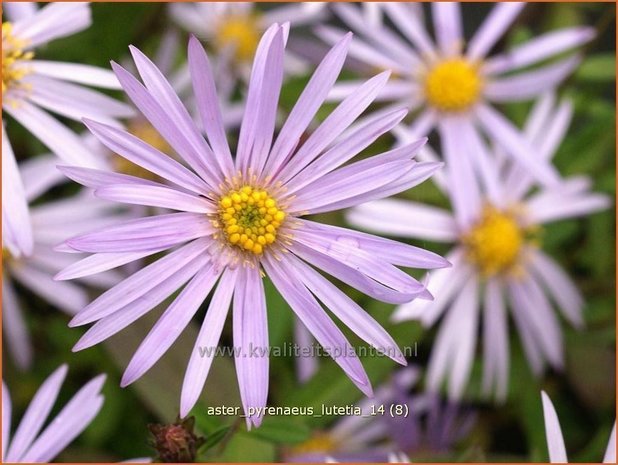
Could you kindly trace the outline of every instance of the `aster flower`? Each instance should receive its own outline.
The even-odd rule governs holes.
[[[2,91],[3,109],[57,155],[67,162],[82,166],[97,166],[96,160],[80,142],[78,136],[44,110],[47,110],[70,119],[79,120],[83,117],[91,117],[115,125],[115,118],[130,116],[133,112],[128,106],[102,94],[88,89],[85,85],[111,89],[120,88],[112,72],[91,66],[35,59],[35,49],[56,39],[70,35],[87,28],[91,22],[90,6],[86,3],[54,3],[37,10],[34,6],[8,3],[3,5],[10,20],[2,24],[3,76]]]
[[[447,170],[458,171],[461,164],[478,162],[472,154],[467,154],[464,143],[453,159],[448,158],[449,151],[443,148],[451,140],[461,140],[473,131],[472,138],[484,134],[499,144],[505,152],[524,167],[542,184],[550,185],[558,181],[559,177],[552,166],[530,156],[531,150],[513,125],[491,106],[496,103],[530,100],[555,87],[581,62],[579,55],[571,55],[554,62],[523,71],[527,67],[536,65],[588,42],[595,34],[589,27],[577,27],[548,32],[509,51],[492,56],[488,55],[519,14],[526,3],[508,2],[497,4],[466,45],[464,38],[459,3],[439,2],[431,4],[433,24],[437,43],[433,43],[423,24],[422,10],[410,8],[406,3],[389,2],[383,5],[383,9],[398,31],[393,30],[382,24],[373,24],[364,20],[364,15],[353,5],[342,3],[333,5],[334,10],[345,24],[361,38],[350,47],[350,56],[369,65],[374,69],[391,69],[396,76],[383,90],[378,99],[407,105],[418,112],[408,130],[417,137],[427,135],[435,126],[440,134]],[[344,32],[336,28],[323,25],[316,28],[318,36],[330,43],[336,41]],[[329,98],[339,100],[348,95],[358,83],[351,81],[335,86]],[[456,175],[451,178],[456,189],[460,182]]]
[[[535,191],[535,180],[517,164],[510,162],[499,153],[492,153],[480,138],[471,137],[465,141],[482,162],[483,172],[478,174],[462,168],[457,174],[462,182],[459,190],[451,190],[451,180],[447,175],[436,180],[442,189],[447,189],[453,213],[431,206],[395,199],[376,201],[355,208],[347,215],[351,224],[387,234],[457,244],[446,258],[454,265],[450,269],[437,271],[431,275],[428,288],[437,298],[432,302],[411,302],[399,306],[393,316],[396,321],[418,319],[426,326],[431,326],[444,314],[429,363],[427,387],[435,392],[447,377],[450,398],[456,399],[461,396],[466,385],[474,357],[479,321],[483,317],[484,391],[489,394],[494,391],[499,400],[507,394],[509,358],[507,319],[507,302],[522,341],[524,350],[534,373],[540,375],[546,362],[558,369],[563,365],[563,347],[561,330],[549,299],[572,325],[581,328],[583,300],[575,285],[557,263],[539,248],[539,230],[544,223],[582,216],[607,208],[610,203],[607,196],[590,192],[590,180],[581,176],[568,179],[556,186]],[[571,105],[565,101],[556,108],[554,95],[547,94],[536,103],[524,130],[524,136],[535,152],[529,156],[550,162],[567,129],[571,116]],[[458,141],[448,139],[446,157],[454,157],[459,149]]]
[[[250,77],[252,61],[260,38],[266,29],[274,23],[288,21],[295,27],[315,23],[324,16],[323,2],[302,2],[298,4],[277,5],[263,10],[258,8],[255,2],[200,2],[198,3],[176,3],[170,5],[170,14],[179,25],[196,36],[212,45],[211,53],[216,57],[214,63],[215,69],[220,68],[229,70],[224,79],[216,82],[221,92],[225,92],[225,85],[233,85],[237,78],[247,81]],[[286,71],[297,73],[307,70],[302,62],[288,53],[286,57]]]
[[[285,456],[285,461],[296,462],[330,462],[334,463],[346,461],[382,462],[391,454],[396,453],[397,449],[392,443],[388,423],[380,416],[375,414],[377,408],[383,405],[388,405],[398,400],[399,393],[407,393],[420,377],[420,372],[416,367],[410,366],[398,371],[386,382],[377,388],[372,399],[364,399],[356,405],[362,410],[362,415],[352,415],[344,417],[327,430],[315,432],[310,439],[292,448]]]
[[[456,403],[444,403],[437,395],[425,393],[410,394],[410,390],[419,382],[422,372],[417,367],[411,366],[398,371],[386,382],[376,389],[375,398],[362,400],[358,405],[361,410],[361,415],[351,415],[339,420],[328,431],[320,431],[307,441],[293,448],[286,460],[296,462],[339,462],[343,461],[366,462],[379,462],[388,461],[392,463],[410,462],[409,456],[426,453],[447,453],[455,443],[463,438],[469,433],[475,418],[472,412],[467,412]],[[408,410],[406,415],[391,417],[390,412],[391,405],[404,407]]]
[[[77,283],[56,282],[51,278],[62,269],[78,261],[81,254],[65,254],[52,250],[57,244],[78,233],[111,224],[127,217],[117,213],[113,205],[94,197],[88,192],[82,192],[72,197],[56,201],[39,203],[28,211],[27,204],[36,200],[51,187],[66,180],[65,176],[56,169],[57,157],[48,154],[25,161],[14,174],[12,170],[3,169],[3,257],[4,273],[2,287],[3,329],[10,353],[18,367],[27,369],[32,359],[32,349],[23,312],[13,285],[17,282],[54,306],[72,316],[86,304],[89,299],[87,289]],[[104,288],[119,282],[115,271],[82,280],[82,284],[88,284]],[[20,211],[13,205],[23,200],[26,208],[23,219],[14,222],[12,215]],[[23,179],[25,186],[20,194],[12,195],[13,182]],[[15,160],[7,144],[2,154],[9,160]],[[25,237],[29,238],[32,247],[26,250],[21,246]],[[7,224],[23,224],[22,228],[15,231],[7,228]]]
[[[565,444],[557,414],[549,396],[543,390],[541,393],[542,399],[546,437],[550,462],[553,463],[568,463]],[[603,459],[603,463],[616,463],[616,424],[614,423],[605,454]]]
[[[100,375],[90,381],[81,388],[46,427],[41,431],[52,409],[57,398],[68,369],[66,365],[62,365],[50,375],[36,393],[19,425],[11,438],[11,400],[9,392],[3,381],[2,388],[2,456],[3,462],[21,463],[30,462],[50,462],[61,452],[80,434],[84,431],[97,415],[101,408],[104,400],[101,390],[105,380],[105,375]]]
[[[53,40],[73,34],[87,28],[91,21],[88,3],[54,3],[38,9],[35,3],[3,3],[4,12],[10,19],[2,24],[2,108],[65,162],[81,166],[101,166],[100,162],[71,130],[50,115],[46,110],[71,119],[80,119],[84,116],[95,117],[110,124],[116,124],[114,118],[132,115],[130,107],[102,94],[91,90],[81,84],[113,89],[120,87],[112,72],[86,65],[56,62],[35,59],[35,49]],[[12,249],[12,253],[31,253],[33,245],[28,223],[27,202],[24,196],[24,186],[18,175],[17,165],[5,129],[6,122],[3,117],[2,150],[3,184],[3,235],[6,245]]]
[[[233,158],[221,121],[210,64],[203,49],[195,37],[189,41],[189,61],[196,98],[207,140],[203,138],[163,75],[138,49],[131,49],[144,85],[116,63],[112,65],[129,98],[191,168],[184,166],[122,130],[90,120],[86,125],[109,149],[171,182],[168,186],[137,177],[75,167],[60,168],[71,178],[93,188],[97,197],[118,202],[169,208],[179,212],[147,217],[73,238],[66,243],[68,248],[95,254],[58,274],[58,279],[69,279],[102,271],[175,247],[173,251],[139,271],[92,302],[72,320],[71,327],[96,322],[75,346],[75,351],[94,345],[123,329],[188,282],[139,347],[122,378],[123,387],[142,376],[173,343],[214,288],[213,295],[187,368],[181,396],[180,416],[185,417],[199,397],[215,354],[199,349],[217,346],[233,295],[233,338],[239,387],[249,426],[261,424],[261,415],[253,409],[265,406],[268,390],[268,337],[262,273],[267,274],[303,323],[363,392],[371,394],[370,382],[348,341],[319,304],[317,298],[363,339],[383,350],[399,363],[406,363],[392,338],[370,316],[311,266],[316,267],[376,298],[398,304],[418,297],[431,298],[423,285],[395,266],[430,268],[446,266],[446,261],[433,253],[374,236],[299,218],[303,215],[332,211],[410,188],[428,178],[441,164],[416,162],[411,158],[424,140],[342,167],[345,163],[400,121],[406,110],[396,110],[388,116],[370,120],[355,131],[345,131],[368,106],[389,76],[383,72],[359,88],[358,92],[338,106],[301,145],[300,138],[315,115],[341,70],[351,37],[347,36],[324,57],[275,140],[275,116],[283,72],[283,57],[287,26],[274,25],[265,33],[257,49],[238,146]],[[247,354],[252,347],[262,351],[256,355]]]

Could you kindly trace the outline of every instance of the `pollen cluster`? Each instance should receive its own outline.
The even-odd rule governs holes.
[[[30,68],[21,62],[30,60],[34,57],[34,52],[23,52],[26,45],[25,41],[16,38],[12,33],[12,25],[9,21],[2,24],[2,96],[10,88],[14,88],[20,86],[20,82],[25,76],[31,72]]]
[[[526,231],[521,228],[513,214],[501,211],[491,206],[485,207],[479,220],[462,238],[462,242],[466,248],[469,261],[476,265],[483,276],[491,276],[499,273],[516,271],[520,256],[520,252],[526,238]]]
[[[228,243],[243,250],[259,255],[263,253],[264,248],[275,242],[278,230],[287,215],[280,209],[276,202],[267,191],[246,185],[237,190],[232,190],[219,199],[219,212],[220,226]]]
[[[476,66],[462,59],[457,58],[440,62],[429,71],[425,79],[425,92],[427,100],[431,105],[441,111],[450,112],[459,112],[467,109],[478,100],[481,91],[482,83]]]
[[[227,18],[219,24],[214,39],[216,47],[220,49],[230,46],[235,47],[235,58],[240,61],[248,61],[252,59],[255,53],[261,35],[257,17],[253,15],[235,15]]]

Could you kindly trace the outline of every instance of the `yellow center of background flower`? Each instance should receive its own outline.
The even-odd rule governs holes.
[[[260,31],[258,17],[254,15],[238,15],[226,18],[218,27],[214,38],[216,47],[220,49],[230,46],[235,47],[235,58],[240,61],[250,61],[253,57],[260,39]]]
[[[275,241],[277,237],[277,231],[286,217],[285,213],[278,207],[277,203],[265,190],[254,188],[250,186],[244,186],[240,189],[230,191],[219,200],[219,218],[221,222],[220,226],[229,244],[257,255],[262,254],[264,248]]]
[[[326,433],[318,432],[306,441],[297,445],[292,448],[293,455],[300,455],[314,453],[327,453],[335,451],[338,444]]]
[[[30,68],[19,62],[22,61],[31,60],[34,56],[34,52],[24,52],[26,42],[13,36],[12,31],[12,25],[9,21],[2,24],[2,96],[10,88],[18,87],[21,80],[25,76],[31,72]]]
[[[477,266],[483,276],[490,276],[504,272],[517,271],[521,248],[526,240],[526,231],[518,223],[513,214],[501,211],[488,205],[483,211],[480,220],[462,238],[462,242],[466,248],[468,260]]]
[[[442,61],[429,71],[425,79],[425,90],[427,101],[433,106],[439,110],[447,112],[453,112],[462,111],[467,109],[478,100],[481,91],[482,83],[476,66],[462,59],[452,59],[450,60]]]
[[[3,247],[2,250],[2,260],[5,264],[9,262],[10,261],[14,260],[14,258],[10,251],[7,248]]]
[[[173,157],[173,150],[167,142],[151,124],[146,121],[139,120],[129,123],[128,132],[165,154]],[[116,171],[122,173],[154,181],[161,181],[160,177],[140,166],[118,155],[114,155],[113,162]]]

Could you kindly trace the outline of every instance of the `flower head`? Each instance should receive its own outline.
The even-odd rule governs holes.
[[[3,64],[2,69],[2,109],[23,126],[66,163],[82,166],[98,167],[102,166],[101,160],[91,152],[81,138],[49,114],[45,109],[70,119],[80,120],[84,116],[95,117],[110,124],[117,124],[115,119],[133,114],[131,108],[109,97],[86,88],[83,84],[106,88],[118,88],[119,84],[111,72],[90,66],[35,59],[35,49],[55,39],[70,35],[88,27],[91,21],[89,4],[85,3],[53,3],[38,9],[35,3],[10,3],[3,3],[4,12],[10,20],[3,22],[2,35]],[[30,254],[33,246],[23,182],[20,178],[12,148],[5,131],[6,121],[3,116],[2,152],[3,180],[3,247],[8,247],[13,255]]]
[[[357,405],[361,413],[349,416],[335,422],[328,430],[318,431],[307,441],[293,447],[285,458],[289,461],[298,462],[321,462],[327,459],[334,461],[354,461],[371,462],[375,461],[410,462],[409,457],[422,456],[426,453],[448,453],[455,443],[463,438],[470,432],[475,416],[457,404],[443,401],[434,393],[409,393],[419,381],[422,371],[413,365],[399,370],[377,389],[374,398],[361,400]],[[399,415],[390,415],[390,408],[401,410]]]
[[[431,268],[447,266],[447,262],[433,253],[373,236],[304,219],[304,215],[332,211],[404,190],[428,178],[441,164],[415,162],[412,157],[424,140],[361,161],[341,166],[404,118],[405,110],[397,109],[350,128],[385,84],[389,73],[382,73],[366,83],[336,108],[302,144],[300,140],[341,70],[350,40],[348,35],[320,63],[276,138],[274,132],[278,98],[283,77],[283,58],[288,26],[275,24],[266,31],[257,48],[247,99],[246,108],[234,157],[225,135],[209,59],[195,37],[189,41],[189,64],[205,140],[167,81],[153,63],[135,47],[131,50],[144,86],[121,66],[112,65],[123,87],[137,107],[183,160],[184,165],[122,130],[87,119],[86,124],[101,141],[118,154],[167,180],[167,185],[137,177],[68,166],[61,170],[73,179],[95,189],[95,196],[118,202],[167,208],[178,212],[141,218],[70,239],[65,244],[73,250],[95,253],[87,261],[65,269],[57,279],[68,279],[101,271],[172,248],[170,253],[135,273],[88,305],[72,321],[72,326],[96,322],[76,345],[75,350],[94,345],[129,325],[184,285],[183,289],[139,347],[123,376],[122,385],[130,384],[145,373],[173,343],[214,288],[211,301],[187,369],[181,397],[181,416],[185,417],[198,399],[215,354],[204,356],[200,348],[217,346],[229,307],[233,300],[233,335],[238,382],[249,425],[260,425],[261,415],[254,410],[265,405],[268,391],[268,356],[245,356],[250,347],[267,350],[268,340],[263,274],[267,274],[302,322],[364,393],[371,394],[370,382],[348,341],[322,308],[318,300],[362,338],[385,351],[398,362],[406,363],[392,338],[368,314],[313,268],[318,268],[378,299],[399,304],[418,297],[431,298],[424,286],[396,266]]]
[[[52,409],[57,398],[68,369],[66,365],[62,365],[50,375],[37,392],[25,413],[21,421],[11,438],[11,397],[3,381],[2,388],[2,457],[4,462],[11,462],[15,463],[48,462],[52,460],[80,434],[84,431],[97,415],[103,404],[104,398],[100,392],[105,380],[105,375],[98,376],[83,386],[47,426],[41,431]]]
[[[478,157],[481,173],[475,173],[468,164],[460,164],[446,176],[436,179],[438,186],[448,195],[453,213],[436,207],[388,198],[358,206],[349,213],[348,219],[352,224],[383,233],[457,244],[447,257],[454,267],[433,273],[427,288],[436,295],[435,301],[416,301],[400,305],[392,318],[398,321],[418,318],[427,326],[432,325],[445,313],[432,354],[428,374],[428,388],[436,392],[447,377],[449,394],[455,400],[463,394],[472,366],[480,318],[483,314],[484,390],[502,400],[507,394],[509,364],[507,322],[507,303],[518,330],[528,360],[535,374],[540,374],[546,363],[559,369],[563,362],[562,334],[550,298],[571,324],[581,327],[583,299],[575,286],[556,262],[540,249],[541,225],[557,220],[587,215],[609,207],[609,199],[604,195],[590,192],[590,182],[585,176],[566,179],[556,186],[535,191],[535,179],[516,163],[501,160],[498,153],[492,153],[481,139],[467,132],[468,151]],[[550,161],[569,125],[572,106],[566,101],[557,106],[553,94],[545,94],[538,102],[530,116],[524,133],[528,144],[535,149],[534,158]],[[456,161],[458,146],[448,143],[445,157]]]
[[[549,32],[506,52],[489,56],[495,45],[507,31],[526,4],[519,2],[498,3],[468,42],[464,40],[460,2],[435,2],[431,6],[435,44],[424,24],[422,10],[404,3],[386,2],[381,6],[386,16],[390,19],[396,31],[383,22],[373,23],[365,20],[363,11],[353,5],[343,3],[334,5],[333,9],[346,26],[359,35],[358,42],[351,47],[350,56],[367,64],[372,69],[391,69],[396,77],[384,87],[378,99],[408,105],[412,111],[417,110],[417,116],[407,130],[414,137],[425,136],[435,127],[439,132],[447,168],[456,171],[459,164],[468,163],[478,168],[479,160],[462,148],[454,155],[464,159],[460,161],[448,159],[447,143],[460,140],[470,131],[488,136],[543,185],[552,185],[560,180],[553,166],[531,156],[532,150],[513,125],[490,105],[494,103],[530,100],[556,87],[579,63],[580,57],[573,54],[549,64],[537,65],[588,42],[594,37],[594,30],[586,27],[576,27]],[[316,28],[317,34],[330,44],[335,41],[344,33],[339,29],[322,25]],[[344,82],[335,86],[329,98],[339,100],[353,91],[356,82]]]
[[[76,134],[44,110],[78,121],[83,117],[91,117],[116,125],[115,119],[132,115],[130,107],[107,96],[89,89],[84,85],[113,89],[118,88],[119,84],[111,72],[91,66],[40,60],[35,55],[36,49],[56,39],[76,33],[88,27],[91,22],[90,6],[86,3],[53,3],[37,9],[35,4],[25,5],[10,3],[3,4],[9,21],[3,22],[2,32],[3,66],[3,81],[2,92],[3,110],[22,125],[65,162],[81,166],[101,166],[96,157],[92,155]]]
[[[249,79],[252,62],[262,34],[274,23],[288,21],[295,27],[313,23],[324,16],[323,8],[316,4],[307,3],[279,5],[261,11],[254,2],[201,2],[199,3],[181,3],[170,5],[170,13],[179,25],[198,37],[208,41],[211,45],[210,53],[215,57],[215,66],[229,68],[224,80],[240,78],[245,81]],[[298,72],[306,69],[300,60],[288,56],[286,66],[288,72]],[[217,81],[217,85],[223,84]]]

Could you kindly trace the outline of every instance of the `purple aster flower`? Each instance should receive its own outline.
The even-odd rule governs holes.
[[[425,136],[435,127],[440,133],[447,170],[458,171],[461,164],[475,162],[474,154],[468,153],[470,144],[460,144],[454,159],[448,158],[450,151],[443,148],[451,140],[458,140],[459,134],[473,132],[472,138],[484,134],[499,144],[506,154],[528,169],[529,173],[546,186],[558,181],[559,177],[552,165],[530,156],[532,150],[511,123],[492,107],[492,103],[530,100],[549,90],[554,89],[580,62],[579,55],[571,55],[558,61],[528,70],[523,70],[588,42],[595,34],[589,27],[576,27],[548,32],[509,51],[492,56],[488,55],[519,14],[526,3],[507,2],[496,5],[466,45],[463,34],[460,4],[455,2],[438,2],[431,4],[433,28],[437,43],[433,43],[423,23],[422,10],[407,3],[390,2],[383,5],[384,11],[395,27],[395,31],[385,25],[369,23],[357,7],[342,2],[332,7],[349,29],[357,33],[361,38],[350,46],[350,56],[369,65],[374,69],[390,69],[396,76],[383,89],[377,99],[407,105],[412,110],[418,110],[417,115],[409,130],[416,137]],[[351,81],[336,85],[328,98],[338,101],[351,93],[358,82]],[[325,25],[317,27],[317,35],[331,44],[340,38],[344,31]],[[453,184],[459,182],[457,176],[451,176]]]
[[[68,36],[87,28],[91,22],[90,6],[86,3],[53,3],[38,9],[35,4],[4,3],[5,14],[10,18],[2,26],[3,72],[2,94],[3,98],[3,110],[21,124],[52,151],[66,162],[82,166],[98,166],[96,158],[92,156],[73,132],[44,110],[47,110],[70,119],[79,120],[83,117],[89,117],[115,125],[115,118],[130,116],[132,112],[130,107],[101,93],[90,90],[85,85],[111,89],[119,89],[119,84],[112,72],[92,66],[35,59],[35,49],[56,39]]]
[[[315,23],[326,15],[320,3],[306,2],[274,5],[270,8],[264,9],[258,8],[255,2],[200,2],[198,3],[176,3],[170,5],[170,14],[180,26],[210,44],[215,67],[227,70],[225,78],[216,82],[220,92],[225,92],[226,87],[235,84],[238,78],[248,82],[251,72],[251,65],[261,36],[271,24],[287,21],[294,27]],[[297,74],[308,70],[303,62],[289,53],[285,57],[286,72]]]
[[[565,444],[557,414],[552,402],[548,395],[543,391],[541,392],[544,416],[546,437],[550,462],[553,463],[568,463]],[[616,423],[614,423],[603,460],[603,463],[616,463]]]
[[[454,444],[466,436],[470,431],[475,419],[473,412],[467,411],[457,404],[443,401],[436,395],[427,393],[411,394],[410,390],[416,385],[422,373],[417,367],[411,366],[400,370],[376,390],[374,398],[363,400],[357,405],[361,413],[348,416],[338,421],[328,431],[318,431],[306,442],[294,447],[285,460],[296,462],[348,461],[361,462],[410,462],[408,456],[430,453],[435,454],[449,452]],[[407,410],[407,414],[391,417],[390,410],[391,406],[400,406],[402,413]]]
[[[52,409],[57,398],[68,369],[66,365],[62,365],[49,376],[34,396],[19,425],[11,437],[11,401],[9,392],[3,381],[2,388],[2,456],[3,462],[50,462],[61,452],[80,434],[84,431],[97,415],[103,404],[104,400],[101,390],[105,380],[105,375],[100,375],[93,379],[81,388],[46,427],[41,431]]]
[[[556,262],[539,248],[539,228],[545,223],[587,215],[609,207],[610,201],[605,195],[590,193],[590,180],[585,177],[570,178],[552,188],[537,189],[534,180],[527,172],[500,153],[492,153],[480,138],[466,138],[462,135],[446,142],[447,157],[456,157],[462,140],[466,140],[479,158],[480,174],[462,168],[456,175],[463,181],[455,187],[449,176],[436,178],[437,184],[449,197],[453,213],[436,207],[401,200],[387,199],[361,205],[350,212],[347,219],[354,225],[387,234],[457,244],[446,257],[454,267],[433,273],[427,287],[437,298],[432,302],[416,301],[399,306],[393,316],[396,321],[419,319],[425,326],[431,326],[445,313],[430,359],[427,387],[436,392],[447,377],[449,396],[455,400],[461,396],[468,380],[478,337],[479,320],[483,317],[484,392],[494,392],[499,400],[507,395],[509,358],[506,302],[508,303],[528,360],[535,374],[540,375],[546,362],[558,369],[563,365],[563,346],[561,329],[552,307],[551,298],[566,319],[574,326],[581,327],[583,299],[575,285]],[[534,151],[534,157],[549,163],[567,130],[571,116],[571,105],[565,101],[555,108],[555,97],[548,93],[536,103],[524,130],[524,136]]]
[[[178,211],[134,220],[70,239],[66,247],[94,254],[61,272],[57,279],[70,279],[97,273],[172,248],[176,249],[119,283],[83,309],[71,322],[71,326],[95,323],[78,342],[75,351],[97,344],[132,323],[186,284],[139,347],[121,379],[124,387],[142,376],[175,341],[213,289],[213,295],[189,361],[181,396],[180,416],[185,417],[199,397],[215,354],[201,349],[217,346],[233,298],[233,339],[239,387],[249,426],[261,424],[261,415],[255,409],[265,406],[268,391],[267,318],[262,276],[265,272],[302,322],[364,393],[371,394],[370,381],[346,338],[323,309],[318,300],[368,343],[384,349],[395,361],[406,364],[394,341],[375,320],[317,271],[314,266],[376,298],[391,303],[402,303],[418,297],[432,298],[423,285],[396,267],[444,268],[448,262],[433,253],[385,239],[300,218],[304,215],[333,211],[405,190],[427,179],[441,164],[415,162],[412,157],[424,140],[361,161],[341,166],[404,118],[406,110],[394,110],[391,114],[369,120],[352,131],[348,128],[369,105],[386,82],[389,72],[382,73],[360,86],[357,92],[338,106],[302,144],[301,138],[340,72],[350,40],[349,35],[336,45],[319,65],[276,138],[274,134],[276,109],[283,75],[283,56],[288,27],[275,24],[265,33],[257,49],[235,158],[226,139],[209,60],[196,38],[189,40],[189,64],[206,140],[195,125],[168,82],[152,62],[137,49],[131,48],[143,85],[122,67],[112,65],[127,95],[186,163],[187,167],[126,132],[88,119],[87,126],[109,149],[170,182],[166,185],[132,176],[75,167],[62,167],[63,173],[94,190],[97,197],[118,202],[167,208]],[[251,347],[263,353],[251,357]]]
[[[119,88],[119,84],[112,72],[86,65],[56,62],[35,59],[35,49],[51,41],[80,31],[88,27],[91,21],[88,3],[53,3],[38,9],[35,3],[10,3],[3,3],[4,12],[10,20],[2,24],[2,77],[2,108],[65,162],[81,166],[101,166],[100,162],[71,130],[44,110],[72,119],[80,120],[84,115],[112,124],[117,124],[114,119],[132,114],[130,107],[100,93],[92,91],[82,84],[107,88]],[[3,183],[3,235],[6,245],[13,248],[13,253],[30,253],[32,249],[32,235],[29,231],[27,208],[23,183],[19,176],[16,162],[5,130],[6,122],[3,116],[2,153]]]

